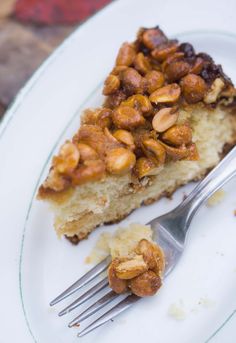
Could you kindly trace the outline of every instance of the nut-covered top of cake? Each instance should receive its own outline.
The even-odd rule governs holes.
[[[71,141],[67,141],[61,148],[57,156],[53,157],[52,166],[48,176],[40,189],[39,194],[50,192],[61,192],[67,188],[102,179],[107,175],[119,175],[131,173],[133,177],[139,180],[146,176],[155,175],[166,162],[173,160],[197,160],[199,156],[195,145],[192,141],[192,129],[188,122],[178,123],[179,109],[201,104],[210,108],[216,106],[222,99],[230,97],[234,90],[231,80],[224,74],[220,65],[216,65],[211,57],[204,53],[196,53],[191,44],[168,39],[160,29],[157,27],[149,29],[140,29],[135,43],[124,43],[119,50],[114,67],[104,82],[103,94],[106,96],[104,104],[101,108],[85,111],[80,128]]]

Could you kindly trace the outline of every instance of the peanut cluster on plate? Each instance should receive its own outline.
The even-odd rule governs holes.
[[[224,75],[220,66],[214,64],[210,56],[202,53],[196,54],[192,46],[187,43],[179,44],[177,40],[169,40],[160,29],[157,27],[152,29],[140,29],[135,43],[124,43],[119,50],[115,66],[105,81],[103,93],[106,97],[103,107],[86,111],[83,117],[80,129],[71,141],[67,141],[61,148],[58,155],[54,157],[50,173],[43,185],[43,190],[58,192],[84,183],[103,179],[107,175],[122,175],[130,172],[133,178],[139,180],[146,176],[156,175],[162,166],[172,160],[197,160],[199,157],[196,146],[192,140],[192,130],[188,122],[178,123],[179,109],[200,103],[206,106],[215,106],[221,94],[231,85],[231,81]]]
[[[138,296],[142,297],[154,295],[162,285],[162,279],[165,266],[165,261],[162,249],[156,244],[145,239],[141,239],[138,243],[132,255],[128,257],[115,258],[109,266],[108,272],[109,286],[117,293],[123,293],[129,290]]]

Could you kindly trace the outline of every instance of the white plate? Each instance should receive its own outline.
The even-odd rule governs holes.
[[[125,0],[114,2],[83,25],[58,49],[36,73],[20,93],[5,118],[0,129],[0,154],[1,158],[0,179],[1,184],[0,201],[1,206],[0,219],[1,236],[0,255],[1,276],[0,289],[0,343],[25,342],[47,343],[58,342],[77,342],[76,329],[68,329],[66,325],[77,313],[64,318],[57,318],[57,312],[64,304],[54,309],[49,308],[48,302],[69,284],[89,268],[83,262],[101,231],[115,230],[115,226],[102,228],[91,235],[89,239],[74,247],[64,240],[58,240],[52,228],[52,217],[46,206],[35,200],[35,192],[46,173],[51,156],[60,143],[74,132],[78,126],[81,109],[101,103],[101,83],[111,68],[119,46],[125,40],[132,40],[138,27],[160,25],[169,34],[194,43],[197,49],[206,51],[213,55],[236,83],[235,57],[236,53],[236,40],[235,1],[185,1],[145,1]],[[135,307],[123,314],[113,322],[82,339],[83,342],[127,342],[133,340],[139,343],[145,341],[167,343],[197,343],[206,342],[231,343],[236,342],[235,317],[236,299],[235,287],[236,281],[236,220],[233,214],[236,204],[233,180],[226,188],[226,197],[223,203],[211,209],[202,208],[194,221],[184,256],[157,296],[140,301]],[[176,192],[173,201],[165,199],[153,205],[134,212],[125,222],[144,222],[172,208],[181,201],[184,192],[189,191],[192,185]],[[168,309],[173,302],[186,311],[186,319],[178,322],[168,315]]]

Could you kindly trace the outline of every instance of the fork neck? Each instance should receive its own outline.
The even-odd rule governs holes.
[[[219,189],[232,178],[236,175],[236,146],[221,162],[221,163],[208,174],[206,178],[201,181],[193,190],[188,196],[172,213],[173,213],[172,217],[181,232],[182,241],[184,242],[185,238],[191,222],[194,216],[202,204],[215,192]]]

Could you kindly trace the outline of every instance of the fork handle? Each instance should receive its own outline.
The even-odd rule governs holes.
[[[182,227],[185,232],[187,232],[192,219],[199,208],[212,194],[220,188],[227,182],[236,175],[236,148],[235,146],[214,169],[199,183],[187,197],[174,211],[177,216],[183,218]]]

